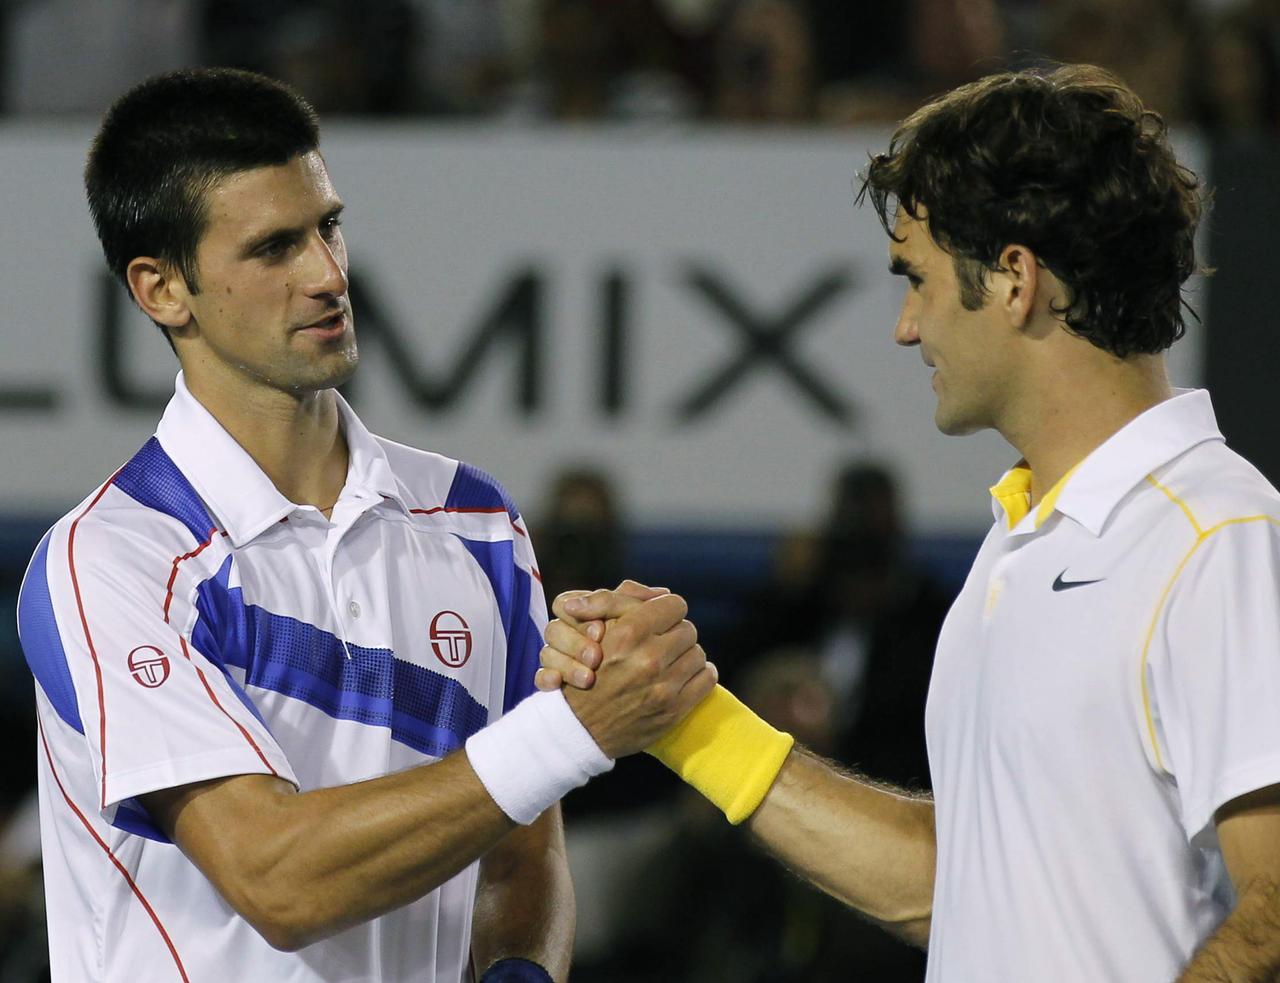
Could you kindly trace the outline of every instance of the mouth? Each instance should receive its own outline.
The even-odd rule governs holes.
[[[298,333],[305,334],[323,340],[329,340],[339,338],[346,331],[349,321],[347,311],[343,309],[333,313],[322,319],[297,329]]]

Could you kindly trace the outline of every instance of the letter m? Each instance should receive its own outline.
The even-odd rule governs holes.
[[[431,333],[428,325],[413,325],[407,330],[398,325],[380,301],[385,295],[361,272],[352,271],[349,288],[357,334],[363,343],[371,341],[384,346],[392,372],[420,407],[434,411],[448,409],[457,402],[492,351],[507,343],[515,347],[517,356],[514,391],[515,405],[524,412],[540,409],[543,348],[543,277],[533,268],[516,269],[486,314],[480,319],[451,369],[420,367],[420,339]],[[438,355],[427,360],[439,365]],[[355,390],[359,390],[359,377],[357,373]],[[351,397],[350,386],[344,390]]]

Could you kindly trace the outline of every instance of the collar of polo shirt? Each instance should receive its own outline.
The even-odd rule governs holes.
[[[226,532],[233,546],[239,548],[299,508],[283,496],[252,458],[190,392],[180,371],[175,379],[175,390],[155,434],[163,449],[186,476]],[[335,395],[350,456],[345,492],[364,490],[391,500],[407,512],[408,507],[384,451],[340,394]]]
[[[1209,394],[1204,390],[1178,389],[1173,396],[1137,416],[1067,472],[1037,505],[1033,522],[1022,524],[1031,509],[1031,471],[1024,459],[1009,470],[990,489],[994,519],[1003,518],[1007,529],[1020,535],[1037,531],[1055,511],[1070,517],[1098,537],[1115,508],[1126,495],[1149,474],[1203,441],[1224,440],[1216,424]]]

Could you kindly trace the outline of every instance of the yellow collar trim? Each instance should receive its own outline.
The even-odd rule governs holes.
[[[1006,516],[1009,529],[1015,527],[1030,510],[1030,499],[1032,472],[1025,462],[1021,462],[1004,475],[1000,481],[989,489],[992,496],[1002,508]]]
[[[1016,527],[1031,510],[1032,471],[1024,461],[1012,468],[998,483],[989,489],[991,494],[1004,511],[1010,529]],[[1065,473],[1039,503],[1036,509],[1035,528],[1039,528],[1053,512],[1059,497],[1067,483],[1079,466],[1078,463]]]

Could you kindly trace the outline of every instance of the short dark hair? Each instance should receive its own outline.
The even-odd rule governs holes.
[[[287,163],[291,158],[318,149],[319,131],[315,112],[303,98],[281,83],[251,72],[229,69],[195,69],[169,73],[146,80],[117,100],[107,113],[90,149],[84,176],[89,206],[110,270],[124,283],[129,262],[139,255],[154,256],[176,266],[193,292],[198,290],[194,255],[207,224],[206,192],[221,177],[244,170]]]
[[[1012,242],[1027,245],[1070,292],[1062,314],[1070,331],[1118,357],[1163,351],[1184,334],[1182,285],[1197,268],[1193,242],[1205,198],[1199,178],[1175,160],[1163,120],[1114,75],[1087,64],[996,74],[955,89],[918,109],[896,131],[885,154],[874,155],[863,177],[859,201],[869,194],[884,227],[892,237],[895,206],[917,221],[923,216],[934,241],[954,257],[964,307],[976,310],[985,301],[985,273],[997,270],[1001,251]]]

